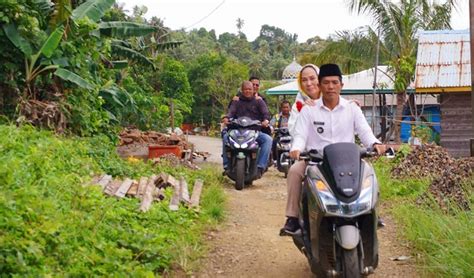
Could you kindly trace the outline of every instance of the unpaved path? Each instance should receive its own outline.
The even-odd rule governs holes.
[[[225,186],[225,191],[228,197],[228,213],[226,222],[216,231],[209,232],[210,252],[201,264],[201,269],[192,276],[200,277],[311,277],[312,275],[304,255],[299,252],[293,244],[290,237],[280,237],[278,233],[285,220],[284,215],[286,200],[286,182],[282,174],[271,168],[262,179],[255,181],[254,185],[241,191],[234,190],[230,181]],[[382,207],[382,213],[387,226],[379,231],[379,243],[380,261],[379,266],[371,277],[417,277],[412,259],[404,262],[392,261],[390,257],[406,256],[411,255],[403,243],[397,240],[396,228],[393,222]],[[189,140],[195,143],[199,150],[208,151],[213,149],[219,153],[212,153],[211,157],[220,158],[220,139],[190,136]]]

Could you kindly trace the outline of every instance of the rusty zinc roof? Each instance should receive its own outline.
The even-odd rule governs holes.
[[[464,30],[450,30],[424,31],[420,33],[418,47],[415,78],[415,87],[417,92],[437,92],[460,91],[470,90],[471,83],[470,56],[470,38],[469,29]]]

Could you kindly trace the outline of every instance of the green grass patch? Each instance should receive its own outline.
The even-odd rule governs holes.
[[[196,257],[202,254],[202,234],[209,227],[215,224],[223,218],[224,194],[220,185],[220,176],[213,167],[197,171],[163,165],[158,168],[142,162],[130,163],[119,158],[115,152],[114,144],[106,137],[88,138],[63,138],[26,126],[19,128],[12,126],[0,125],[0,271],[1,275],[40,276],[121,276],[128,272],[137,277],[159,275],[176,265],[188,271]],[[164,170],[177,176],[184,175],[191,187],[198,178],[204,181],[200,213],[182,207],[176,212],[169,211],[167,201],[153,204],[147,213],[138,212],[139,200],[130,198],[118,199],[105,197],[97,186],[81,186],[89,182],[94,173],[104,173],[135,178],[159,173]]]
[[[421,207],[411,204],[402,204],[393,208],[392,212],[403,228],[403,235],[411,242],[413,247],[418,250],[423,254],[420,266],[421,273],[425,276],[434,277],[474,277],[474,237],[473,233],[474,229],[474,224],[472,212],[459,211],[454,215],[447,215],[439,210],[434,210],[429,207]]]
[[[442,211],[434,201],[427,199],[423,205],[417,204],[417,197],[426,192],[431,180],[427,178],[421,179],[412,178],[402,179],[391,178],[390,171],[394,165],[392,161],[382,158],[374,163],[380,187],[382,201],[390,204],[390,212],[395,218],[399,226],[401,235],[410,241],[415,252],[422,254],[419,266],[420,275],[431,277],[474,277],[474,236],[473,232],[474,228],[473,213],[469,211],[462,211],[452,206],[449,214]],[[472,184],[466,187],[471,203],[473,208],[473,195]]]
[[[412,199],[418,197],[421,193],[425,192],[429,185],[431,181],[429,178],[425,178],[415,179],[411,178],[405,179],[396,179],[391,177],[391,170],[394,164],[391,160],[381,157],[375,161],[374,165],[377,177],[380,186],[381,200],[391,200],[399,198],[405,199],[408,198]]]

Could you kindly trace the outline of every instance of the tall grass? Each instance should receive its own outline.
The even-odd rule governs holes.
[[[459,211],[454,215],[447,215],[439,210],[433,210],[428,207],[421,207],[410,204],[403,204],[393,209],[392,211],[399,223],[403,224],[403,235],[410,240],[415,248],[423,253],[423,263],[420,268],[426,276],[451,277],[474,277],[474,224],[472,212]]]
[[[419,265],[420,274],[427,277],[474,277],[474,224],[472,211],[464,211],[457,209],[455,203],[450,209],[448,214],[442,211],[434,200],[425,198],[424,205],[417,204],[417,200],[420,195],[426,192],[431,181],[427,178],[423,179],[410,178],[404,179],[393,179],[390,174],[393,163],[384,159],[380,159],[374,164],[380,185],[383,202],[388,202],[391,207],[390,211],[394,216],[401,229],[400,234],[410,241],[414,251],[422,255]],[[472,181],[466,185],[466,191],[470,199],[471,207],[474,207]]]
[[[114,145],[105,137],[91,138],[62,138],[45,131],[38,131],[31,127],[17,128],[13,126],[0,125],[0,274],[7,276],[122,276],[128,273],[133,276],[149,276],[158,275],[175,265],[192,260],[200,254],[203,232],[222,218],[224,201],[218,173],[211,168],[198,171],[164,165],[157,168],[151,164],[126,162],[117,156]],[[162,171],[185,175],[190,186],[198,178],[204,180],[201,212],[181,207],[177,212],[169,212],[167,200],[154,204],[147,213],[138,212],[139,200],[127,198],[121,199],[105,197],[97,186],[82,186],[89,182],[94,173],[104,173],[135,178]],[[180,265],[186,270],[187,265]]]

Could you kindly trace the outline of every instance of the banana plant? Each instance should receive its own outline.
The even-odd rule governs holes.
[[[57,27],[48,37],[43,43],[40,49],[35,53],[33,53],[33,49],[30,43],[20,35],[14,23],[10,23],[2,26],[6,35],[15,46],[23,52],[25,59],[25,77],[26,93],[27,93],[34,98],[35,96],[33,88],[35,79],[41,74],[48,72],[59,70],[59,65],[51,64],[51,61],[45,61],[38,63],[39,58],[44,57],[49,59],[57,48],[64,34],[64,27],[62,26]],[[65,69],[61,69],[56,75],[66,80],[71,81],[82,87],[89,89],[93,89],[93,86],[85,80],[77,75]]]
[[[10,23],[2,26],[4,32],[8,38],[17,48],[21,50],[24,55],[25,61],[25,83],[26,93],[34,98],[35,96],[33,88],[35,79],[41,74],[52,72],[57,76],[64,80],[72,82],[83,88],[89,89],[93,89],[94,86],[78,75],[66,69],[62,68],[58,65],[53,63],[50,59],[61,41],[66,30],[63,25],[57,26],[54,30],[42,44],[39,50],[34,54],[33,48],[29,42],[23,37],[22,37],[14,23]],[[92,21],[97,22],[115,2],[115,0],[90,0],[85,2],[72,11],[71,16],[72,20],[77,21],[87,17]],[[39,58],[48,58],[40,62]]]

